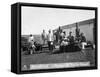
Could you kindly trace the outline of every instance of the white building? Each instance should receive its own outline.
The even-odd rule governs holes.
[[[66,32],[67,37],[68,36],[70,31],[71,31],[73,36],[74,36],[76,35],[75,28],[76,30],[76,26],[77,24],[79,28],[81,33],[84,33],[85,36],[87,41],[95,42],[94,41],[94,37],[95,36],[94,33],[95,35],[94,30],[95,23],[94,25],[95,19],[90,19],[88,20],[87,20],[75,23],[67,25],[61,26],[61,29]]]

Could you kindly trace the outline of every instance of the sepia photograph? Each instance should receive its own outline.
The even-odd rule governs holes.
[[[22,6],[21,9],[21,71],[35,70],[48,69],[70,68],[89,67],[97,66],[96,65],[96,53],[95,55],[96,49],[96,38],[95,40],[96,34],[96,29],[95,25],[96,21],[95,22],[96,17],[95,10],[80,9],[62,8],[58,8],[42,7]]]

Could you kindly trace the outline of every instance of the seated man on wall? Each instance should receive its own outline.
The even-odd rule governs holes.
[[[42,45],[35,41],[34,43],[35,47],[35,51],[40,51],[38,52],[42,51]]]
[[[81,33],[80,38],[81,36],[81,42],[80,40],[82,47],[82,49],[85,49],[86,44],[87,46],[85,35],[84,37],[84,33]]]
[[[65,37],[62,41],[60,47],[60,51],[63,52],[67,52],[68,46],[68,39]]]
[[[95,49],[95,44],[91,41],[87,41],[87,46],[86,44],[85,48],[90,48]]]
[[[69,36],[67,37],[68,39],[69,45],[74,45],[74,36],[72,36],[72,32],[69,32]]]
[[[68,39],[68,43],[69,43],[68,47],[68,51],[71,52],[75,51],[74,43],[75,45],[74,36],[73,37],[72,32],[69,32],[69,36],[67,37]]]

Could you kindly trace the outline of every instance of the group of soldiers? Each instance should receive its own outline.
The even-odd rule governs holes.
[[[79,42],[81,46],[80,46],[83,50],[85,47],[86,43],[86,39],[84,35],[84,33],[80,33],[80,28],[79,30],[78,26],[76,26],[76,36],[75,37],[73,36],[71,31],[70,31],[68,36],[67,36],[65,31],[64,31],[59,27],[57,30],[53,31],[49,30],[49,32],[47,35],[44,29],[42,35],[43,44],[49,43],[48,44],[49,50],[51,50],[52,51],[54,46],[58,45],[61,46],[65,46],[69,45],[72,46],[76,43],[78,43],[79,45]]]
[[[60,46],[64,47],[69,45],[72,46],[76,43],[80,43],[81,45],[81,47],[83,50],[86,44],[86,39],[83,33],[80,33],[80,29],[76,26],[76,36],[75,37],[73,36],[71,31],[70,31],[68,36],[66,36],[66,32],[61,29],[60,26],[57,30],[53,31],[55,30],[50,30],[49,29],[48,34],[47,34],[44,29],[41,35],[41,36],[43,43],[42,45],[48,45],[49,51],[53,51],[53,50],[57,45]],[[34,36],[32,35],[31,34],[28,41],[31,43],[32,47],[33,51],[32,49],[31,55],[33,52],[34,50],[35,52],[36,45],[35,47],[34,40]]]

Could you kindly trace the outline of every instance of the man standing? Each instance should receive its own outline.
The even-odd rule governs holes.
[[[55,34],[56,36],[56,40],[57,44],[60,44],[60,39],[61,39],[60,35],[62,31],[62,29],[60,27],[60,25]]]
[[[51,31],[50,29],[47,37],[49,50],[52,51],[53,51],[53,39],[54,41],[53,34],[52,35]]]
[[[76,23],[76,30],[75,28],[76,35],[76,39],[79,43],[80,39],[80,30],[78,26],[78,23]]]
[[[28,39],[29,45],[30,43],[30,49],[29,47],[30,51],[30,54],[34,54],[32,53],[35,52],[35,48],[34,41],[34,36],[31,34]]]
[[[43,44],[45,45],[46,43],[47,37],[47,35],[44,29],[42,35]]]

